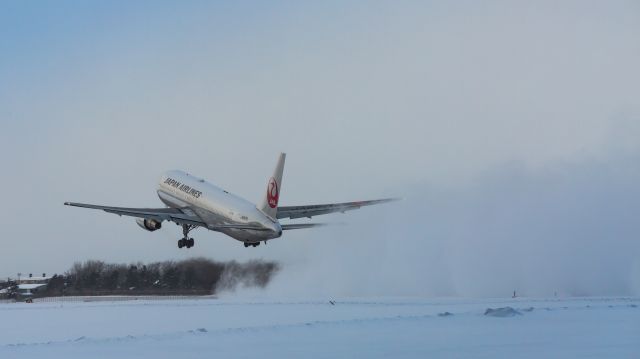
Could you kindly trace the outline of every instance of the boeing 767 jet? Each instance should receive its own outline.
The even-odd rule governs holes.
[[[232,194],[186,172],[175,170],[164,173],[161,177],[156,193],[167,208],[134,208],[112,207],[70,202],[65,202],[65,205],[103,210],[108,213],[136,217],[137,224],[145,230],[154,231],[160,229],[163,221],[171,221],[182,227],[184,237],[178,240],[178,248],[190,248],[194,246],[194,239],[188,237],[191,230],[200,227],[223,233],[243,243],[245,247],[256,247],[262,242],[281,237],[284,230],[308,228],[324,225],[319,223],[304,223],[280,224],[279,219],[295,219],[351,210],[365,206],[394,201],[391,198],[365,201],[299,206],[278,206],[285,158],[285,154],[281,153],[272,177],[268,180],[267,191],[260,204],[256,205],[242,198]]]

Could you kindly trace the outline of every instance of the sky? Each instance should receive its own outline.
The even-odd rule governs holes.
[[[516,290],[527,295],[631,295],[640,293],[640,230],[637,223],[640,168],[640,5],[634,1],[487,1],[335,1],[311,2],[123,1],[101,2],[49,1],[38,2],[5,1],[0,4],[0,145],[4,205],[0,209],[0,277],[24,273],[62,273],[75,261],[144,262],[202,256],[222,260],[264,259],[281,261],[284,268],[265,293],[269,295],[382,296],[504,296]],[[136,207],[161,206],[154,189],[163,170],[183,169],[250,200],[259,202],[279,152],[288,153],[281,195],[281,205],[323,203],[397,196],[404,201],[315,220],[346,224],[323,229],[290,232],[262,247],[245,249],[242,244],[217,233],[195,230],[196,248],[177,250],[180,228],[168,224],[154,234],[143,231],[131,219],[61,205],[66,201]]]

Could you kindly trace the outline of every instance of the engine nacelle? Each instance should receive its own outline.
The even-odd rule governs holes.
[[[161,222],[151,219],[146,219],[138,218],[137,220],[136,218],[136,223],[142,228],[146,230],[151,232],[157,230],[161,228]]]

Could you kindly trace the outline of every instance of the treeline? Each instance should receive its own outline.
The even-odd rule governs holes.
[[[34,293],[35,296],[82,295],[164,295],[189,294],[198,295],[213,294],[222,290],[232,290],[239,286],[252,287],[265,287],[279,268],[278,263],[259,260],[255,260],[244,263],[232,262],[218,262],[203,258],[196,258],[180,261],[168,261],[145,264],[139,263],[126,265],[122,264],[111,264],[96,260],[92,260],[81,263],[75,263],[70,270],[63,275],[54,275],[45,289]]]

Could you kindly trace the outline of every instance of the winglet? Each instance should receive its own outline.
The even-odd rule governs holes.
[[[266,193],[261,203],[257,208],[272,219],[275,219],[277,215],[277,208],[281,189],[282,177],[286,155],[285,153],[281,153],[278,159],[278,161],[273,173],[268,182]]]

